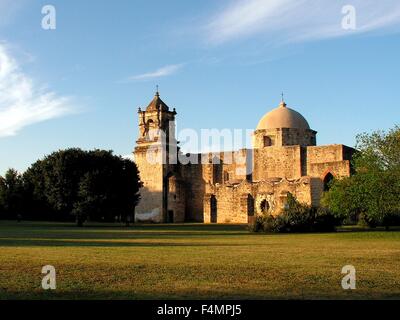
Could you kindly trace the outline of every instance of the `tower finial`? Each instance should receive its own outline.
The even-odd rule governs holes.
[[[156,85],[156,94],[155,94],[158,98],[159,96],[159,85]]]
[[[286,104],[284,100],[284,94],[282,91],[281,96],[281,101],[280,106],[282,107],[286,107]]]

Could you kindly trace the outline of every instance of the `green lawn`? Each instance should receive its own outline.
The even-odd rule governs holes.
[[[0,222],[0,299],[188,299],[219,298],[236,299],[320,299],[400,299],[400,232],[373,231],[369,232],[354,232],[346,231],[330,234],[272,235],[248,233],[243,225],[145,225],[128,228],[117,225],[96,225],[79,229],[72,224]],[[57,289],[51,292],[41,289],[41,268],[45,265],[54,265],[57,271]],[[349,264],[354,265],[357,271],[357,290],[344,291],[341,287],[342,267]]]

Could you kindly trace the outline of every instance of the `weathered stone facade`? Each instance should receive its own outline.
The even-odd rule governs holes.
[[[311,130],[306,120],[297,112],[287,107],[283,100],[279,107],[266,114],[261,120],[253,135],[253,149],[246,149],[230,152],[187,155],[192,161],[186,165],[177,159],[181,154],[175,136],[175,108],[172,112],[157,94],[144,112],[139,108],[139,137],[134,155],[144,185],[141,191],[141,200],[136,210],[137,221],[168,222],[177,222],[194,221],[208,223],[248,223],[258,214],[266,212],[276,215],[280,213],[286,202],[287,194],[291,193],[301,202],[318,206],[323,192],[331,179],[349,176],[351,172],[350,162],[354,149],[340,144],[323,146],[316,146],[316,131]]]

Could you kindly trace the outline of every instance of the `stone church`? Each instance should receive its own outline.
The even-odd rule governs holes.
[[[277,215],[284,208],[288,193],[292,194],[301,202],[315,206],[319,205],[322,193],[332,179],[349,176],[351,172],[351,159],[354,149],[341,144],[317,146],[316,132],[310,126],[306,119],[298,112],[288,107],[283,99],[278,107],[265,114],[259,122],[253,134],[253,145],[251,149],[245,149],[229,152],[195,154],[185,155],[194,160],[184,164],[179,159],[180,152],[179,143],[175,137],[175,120],[177,113],[175,109],[171,109],[162,101],[157,91],[155,96],[146,109],[139,108],[139,135],[134,152],[135,161],[138,166],[143,184],[141,191],[141,199],[136,209],[136,220],[144,222],[159,222],[248,223],[258,214],[267,213]]]

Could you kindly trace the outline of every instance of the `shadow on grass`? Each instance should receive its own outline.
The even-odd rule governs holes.
[[[385,232],[396,231],[400,231],[400,226],[392,226],[387,230],[384,228],[386,227],[377,227],[373,228],[361,226],[353,225],[355,226],[342,226],[337,228],[337,231],[340,232],[381,232],[385,231]]]
[[[242,231],[246,229],[247,225],[245,224],[214,224],[192,223],[168,224],[132,224],[128,227],[121,223],[104,223],[88,222],[82,227],[77,227],[75,223],[45,222],[27,221],[19,223],[12,221],[0,221],[0,228],[12,228],[19,229],[17,228],[34,229],[61,229],[74,230],[81,231],[94,229],[103,230],[129,231],[139,230],[143,231],[150,230],[161,230],[165,231],[174,230],[201,231]]]
[[[172,239],[183,240],[206,239],[210,237],[224,237],[228,236],[239,237],[252,235],[249,233],[237,233],[233,232],[229,233],[228,232],[222,233],[201,233],[179,232],[175,232],[161,233],[157,232],[147,233],[137,233],[133,232],[127,233],[105,233],[98,231],[92,233],[78,232],[67,232],[63,230],[52,232],[48,232],[46,229],[41,232],[4,232],[0,233],[0,243],[4,240],[19,240],[22,238],[28,240],[44,239],[53,240],[62,240],[66,239],[75,240],[95,240],[99,241],[104,240],[153,240]]]
[[[10,241],[14,239],[45,239],[55,240],[59,239],[84,240],[132,240],[169,239],[203,239],[212,236],[241,236],[250,234],[246,230],[246,226],[242,225],[219,225],[187,224],[169,225],[165,224],[159,225],[154,224],[146,225],[136,225],[132,227],[127,227],[115,224],[109,225],[89,225],[82,228],[77,227],[73,224],[27,222],[21,223],[0,221],[0,238]]]
[[[0,239],[0,247],[71,247],[215,247],[245,247],[249,244],[220,243],[218,242],[208,242],[204,243],[196,242],[187,242],[183,243],[173,242],[161,242],[157,241],[153,242],[140,242],[104,241],[81,241],[49,239],[11,239],[13,238],[5,239]]]

